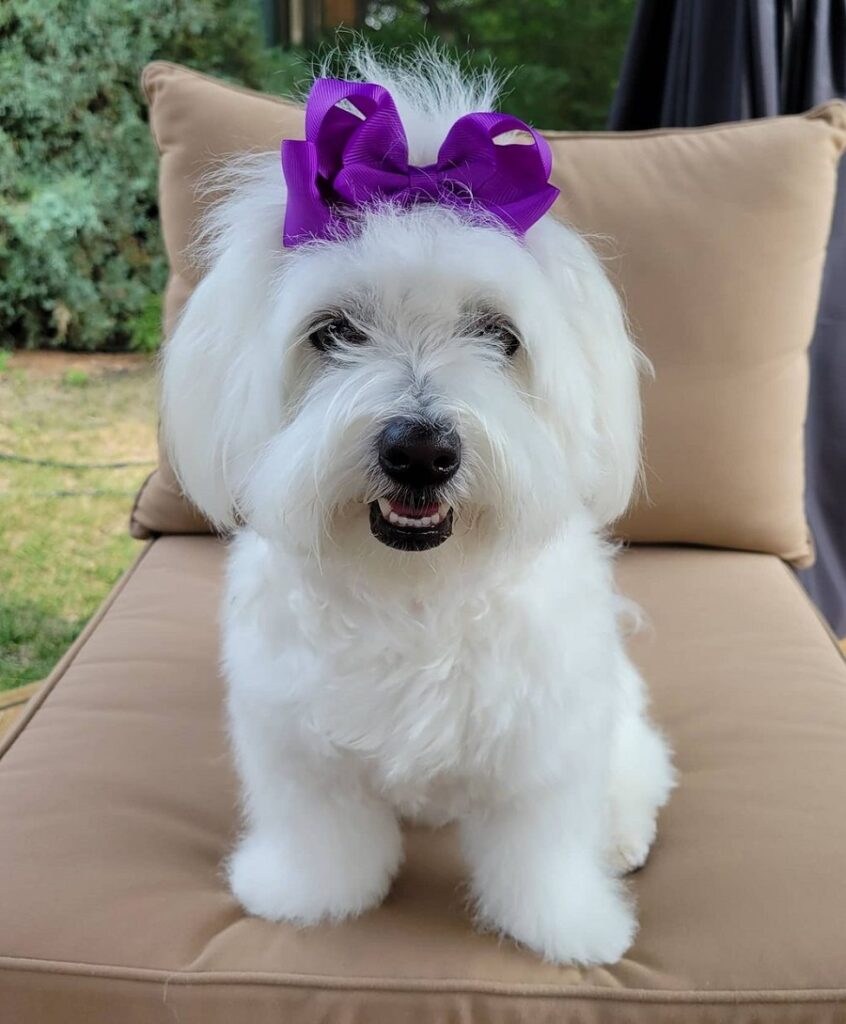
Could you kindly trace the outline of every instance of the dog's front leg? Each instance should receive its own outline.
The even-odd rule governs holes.
[[[248,912],[267,919],[305,925],[353,916],[381,903],[402,860],[401,832],[391,807],[370,793],[348,761],[299,748],[294,750],[273,728],[274,713],[255,714],[255,708],[234,708],[231,717],[236,756],[244,793],[246,828],[228,864],[232,892]]]
[[[481,925],[509,934],[552,962],[616,963],[629,947],[636,929],[635,916],[623,890],[604,864],[604,822],[602,790],[596,784],[604,775],[592,776],[589,765],[582,765],[566,782],[544,791],[511,798],[506,804],[476,808],[462,823],[463,847],[470,867],[477,910]]]

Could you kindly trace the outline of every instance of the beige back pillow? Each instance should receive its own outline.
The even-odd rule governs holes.
[[[803,429],[807,384],[807,347],[812,334],[833,204],[837,161],[846,141],[846,104],[833,102],[804,115],[702,128],[625,133],[547,133],[554,155],[553,181],[562,191],[554,212],[593,239],[623,297],[635,336],[655,367],[655,379],[644,384],[646,493],[617,528],[630,541],[688,543],[775,553],[800,565],[812,554],[803,509]],[[165,302],[165,330],[169,333],[198,278],[186,254],[201,210],[195,186],[212,165],[231,154],[276,149],[284,137],[303,137],[303,114],[293,103],[235,88],[179,66],[158,62],[146,67],[142,83],[150,105],[151,128],[161,155],[159,207],[171,271]],[[163,452],[159,467],[138,495],[132,517],[133,534],[204,532],[208,526],[183,498]]]

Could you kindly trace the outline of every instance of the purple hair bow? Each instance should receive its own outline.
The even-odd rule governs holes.
[[[323,78],[314,82],[306,106],[306,141],[285,140],[282,145],[282,165],[288,191],[283,244],[292,247],[312,239],[334,238],[347,230],[352,209],[385,200],[407,206],[421,201],[480,210],[497,218],[520,237],[550,208],[559,193],[548,181],[552,161],[548,145],[542,136],[514,116],[495,113],[472,113],[459,118],[451,128],[433,165],[419,167],[409,164],[407,138],[390,92],[378,85]],[[502,144],[494,140],[513,132],[531,136],[530,144]]]

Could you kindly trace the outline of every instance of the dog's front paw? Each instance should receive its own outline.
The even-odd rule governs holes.
[[[526,880],[528,884],[517,884],[508,894],[489,894],[479,899],[479,914],[482,925],[507,934],[551,962],[587,965],[616,963],[632,944],[637,927],[634,911],[619,883],[598,873],[592,873],[592,877],[571,878],[565,882],[560,878]]]
[[[629,822],[627,830],[616,831],[608,855],[609,866],[614,873],[621,876],[640,869],[646,862],[656,834],[656,822],[650,818],[643,818],[639,823]]]
[[[401,856],[398,833],[397,843],[374,853],[372,859],[358,860],[341,851],[331,859],[309,856],[308,852],[277,836],[250,833],[243,838],[231,857],[228,866],[228,877],[233,894],[248,913],[272,921],[287,921],[300,926],[307,926],[329,920],[336,921],[357,915],[381,903],[388,891]]]
[[[656,835],[656,822],[658,811],[666,802],[676,780],[669,747],[660,733],[641,714],[622,721],[617,737],[611,774],[610,801],[610,840],[607,852],[607,861],[611,870],[620,875],[639,869],[645,864]]]

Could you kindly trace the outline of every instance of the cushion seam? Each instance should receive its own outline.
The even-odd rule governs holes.
[[[129,517],[129,531],[132,536],[133,526],[145,532],[148,537],[153,532],[137,518],[137,514],[139,506],[148,487],[153,477],[158,471],[158,466],[149,473],[139,488],[135,496]],[[140,537],[137,539],[144,539]]]
[[[594,1001],[702,1005],[746,1002],[769,1004],[782,1004],[838,1001],[846,998],[846,989],[728,989],[714,990],[595,988],[567,985],[519,983],[515,984],[457,979],[409,979],[349,978],[331,975],[306,975],[235,971],[226,972],[170,971],[159,968],[140,968],[0,956],[0,970],[14,970],[26,973],[50,973],[94,979],[162,983],[168,986],[206,984],[233,985],[255,985],[354,992],[444,993],[514,997],[583,999]]]
[[[799,591],[800,595],[811,608],[843,664],[846,668],[846,653],[841,646],[840,642],[830,625],[819,608],[801,584],[794,571],[782,560],[781,565],[790,578],[795,589]]]
[[[63,655],[46,679],[38,693],[32,698],[26,710],[0,744],[0,761],[6,755],[27,727],[48,696],[62,679],[116,600],[132,578],[153,545],[154,539],[146,543],[141,551],[117,581],[76,639]]]
[[[142,83],[148,70],[157,67],[162,67],[211,83],[215,86],[236,94],[249,96],[298,110],[304,109],[302,105],[292,98],[276,96],[246,87],[233,84],[215,76],[205,74],[194,69],[175,62],[163,60],[155,60],[146,65],[142,72]],[[151,107],[155,104],[155,99],[151,98],[145,89],[145,94]]]
[[[148,113],[147,120],[149,133],[156,150],[157,160],[157,200],[160,201],[161,181],[161,160],[163,152],[151,114],[153,105],[152,87],[148,72],[153,65],[148,63],[141,71],[139,82]]]
[[[749,118],[737,121],[721,122],[706,125],[679,127],[664,127],[626,131],[604,131],[572,132],[550,129],[539,129],[544,137],[565,141],[569,139],[599,139],[617,141],[634,139],[700,135],[721,131],[755,128],[767,125],[773,120],[788,121],[807,121],[826,120],[821,115],[828,109],[846,108],[846,103],[840,100],[834,99],[818,105],[800,114],[781,114],[771,118]],[[827,121],[828,128],[839,136],[843,133],[837,124]]]

